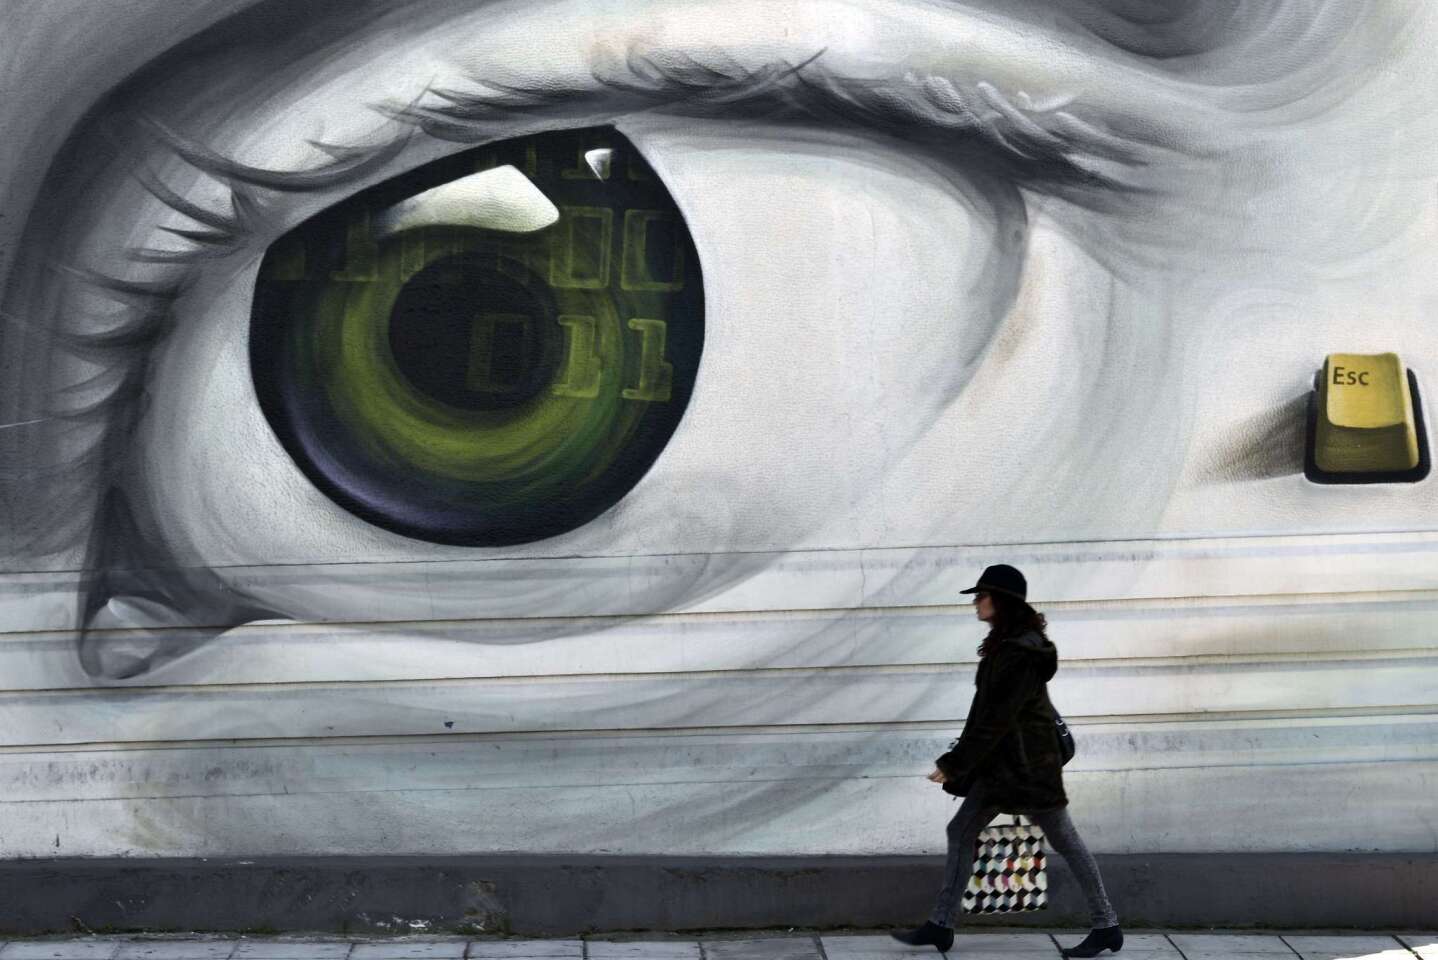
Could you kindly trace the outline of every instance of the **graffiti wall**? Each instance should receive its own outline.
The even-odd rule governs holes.
[[[1080,742],[1068,779],[1075,818],[1097,851],[1438,850],[1438,502],[1422,408],[1438,391],[1437,12],[1421,1],[1071,0],[302,0],[50,0],[5,5],[0,193],[0,857],[506,851],[647,854],[915,853],[940,851],[950,799],[924,778],[965,715],[982,627],[960,591],[990,562],[1018,565],[1061,653],[1052,695]]]

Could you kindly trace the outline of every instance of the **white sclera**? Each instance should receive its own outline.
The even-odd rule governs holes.
[[[382,239],[410,229],[431,226],[472,227],[518,233],[528,233],[547,227],[558,220],[558,209],[535,185],[513,166],[507,165],[478,173],[428,190],[395,204],[377,216],[375,226],[377,238]]]

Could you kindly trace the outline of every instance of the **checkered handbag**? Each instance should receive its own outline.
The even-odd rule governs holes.
[[[1022,824],[1017,816],[1012,824],[987,826],[976,839],[973,871],[962,898],[962,908],[965,913],[982,914],[1039,910],[1047,907],[1047,879],[1043,832],[1036,824]]]

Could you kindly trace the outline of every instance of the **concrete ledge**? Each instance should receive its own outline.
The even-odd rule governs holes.
[[[916,925],[925,918],[940,880],[942,860],[934,857],[685,858],[515,855],[511,856],[272,858],[256,859],[55,859],[0,862],[0,934],[139,931],[519,934],[548,936],[635,930],[685,930],[800,927],[821,929]],[[1392,929],[1432,924],[1432,891],[1438,888],[1438,854],[1284,854],[1187,854],[1099,856],[1098,860],[1117,910],[1127,927],[1246,927]],[[1050,910],[969,920],[975,925],[1087,927],[1088,919],[1078,890],[1060,857],[1051,857]]]

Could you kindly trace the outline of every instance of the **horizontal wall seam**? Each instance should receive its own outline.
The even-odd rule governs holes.
[[[868,620],[943,616],[972,617],[972,603],[921,604],[688,611],[659,611],[640,613],[594,613],[570,616],[520,616],[420,619],[356,619],[317,621],[284,620],[256,621],[233,625],[220,623],[134,628],[115,627],[88,631],[89,636],[121,637],[222,631],[226,638],[241,638],[251,634],[343,632],[368,629],[433,631],[458,630],[480,625],[489,630],[506,626],[595,627],[606,629],[617,623],[654,623],[783,622],[793,620]],[[1316,616],[1346,607],[1369,605],[1397,613],[1406,607],[1416,612],[1438,605],[1438,589],[1413,588],[1375,591],[1249,594],[1227,594],[1043,601],[1044,610],[1125,614],[1144,612],[1221,617],[1291,606],[1297,616]],[[75,643],[77,629],[0,629],[0,641]]]
[[[1380,549],[1401,546],[1435,549],[1438,528],[1406,528],[1399,530],[1343,531],[1294,534],[1254,532],[1238,533],[1226,536],[1202,535],[1182,535],[1136,538],[1049,540],[997,543],[893,544],[880,546],[810,547],[793,550],[745,550],[699,551],[635,554],[589,554],[521,555],[464,558],[445,557],[369,560],[282,561],[263,564],[224,564],[199,567],[173,566],[165,570],[284,569],[315,566],[358,567],[381,565],[429,565],[467,563],[539,563],[546,562],[704,558],[745,556],[820,555],[838,553],[877,555],[896,552],[973,550],[996,553],[1054,548],[1106,547],[1111,545],[1132,550],[1132,545],[1143,544],[1156,551],[1170,545],[1212,544],[1210,550],[1268,545],[1286,541],[1296,545],[1319,546],[1376,547]],[[0,571],[0,576],[25,575],[87,574],[97,572],[88,567]],[[1113,559],[1132,559],[1131,553]],[[1214,555],[1208,551],[1198,556]],[[1177,551],[1173,555],[1188,556]]]
[[[456,731],[445,733],[334,735],[322,737],[210,738],[190,740],[88,741],[0,745],[0,756],[37,753],[104,752],[230,748],[254,749],[399,744],[417,745],[472,741],[605,739],[762,736],[771,735],[795,736],[852,733],[881,733],[931,730],[944,737],[953,736],[963,726],[962,716],[944,720],[748,725],[609,728],[569,728],[491,731]],[[1309,720],[1321,721],[1386,719],[1396,722],[1426,722],[1427,717],[1438,717],[1438,704],[1371,707],[1179,713],[1175,714],[1095,715],[1065,714],[1065,720],[1075,727],[1106,725],[1121,726],[1185,725],[1206,723],[1241,726],[1245,724]]]
[[[177,684],[134,684],[76,687],[0,688],[0,698],[35,696],[83,698],[132,694],[135,698],[160,695],[201,697],[216,693],[240,693],[352,689],[391,689],[422,686],[462,686],[473,684],[520,686],[544,683],[580,683],[665,679],[696,681],[746,678],[845,675],[925,675],[941,671],[966,672],[974,666],[973,661],[936,661],[910,664],[849,664],[746,667],[703,670],[669,670],[614,672],[407,677],[387,679],[349,679]],[[1274,653],[1257,656],[1246,655],[1199,654],[1156,657],[1061,659],[1059,669],[1092,671],[1187,670],[1209,666],[1237,670],[1287,664],[1358,664],[1413,661],[1415,666],[1438,665],[1438,648],[1404,648],[1380,650]]]
[[[522,790],[573,789],[572,784],[551,779],[493,785],[474,783],[450,786],[348,787],[341,789],[308,789],[197,793],[135,793],[98,797],[73,797],[16,800],[0,797],[0,807],[60,803],[64,805],[139,800],[216,799],[387,794],[488,792]],[[1224,762],[1138,765],[1081,769],[1069,772],[1066,776],[1119,775],[1165,771],[1274,768],[1305,768],[1438,762],[1438,751],[1430,756],[1410,756],[1356,760],[1349,758],[1329,760]],[[585,790],[649,788],[669,786],[681,787],[710,785],[734,788],[758,784],[809,783],[841,784],[869,780],[881,781],[916,780],[925,777],[923,772],[845,776],[814,775],[809,768],[802,768],[802,774],[790,777],[730,777],[710,779],[669,779],[584,783]]]

